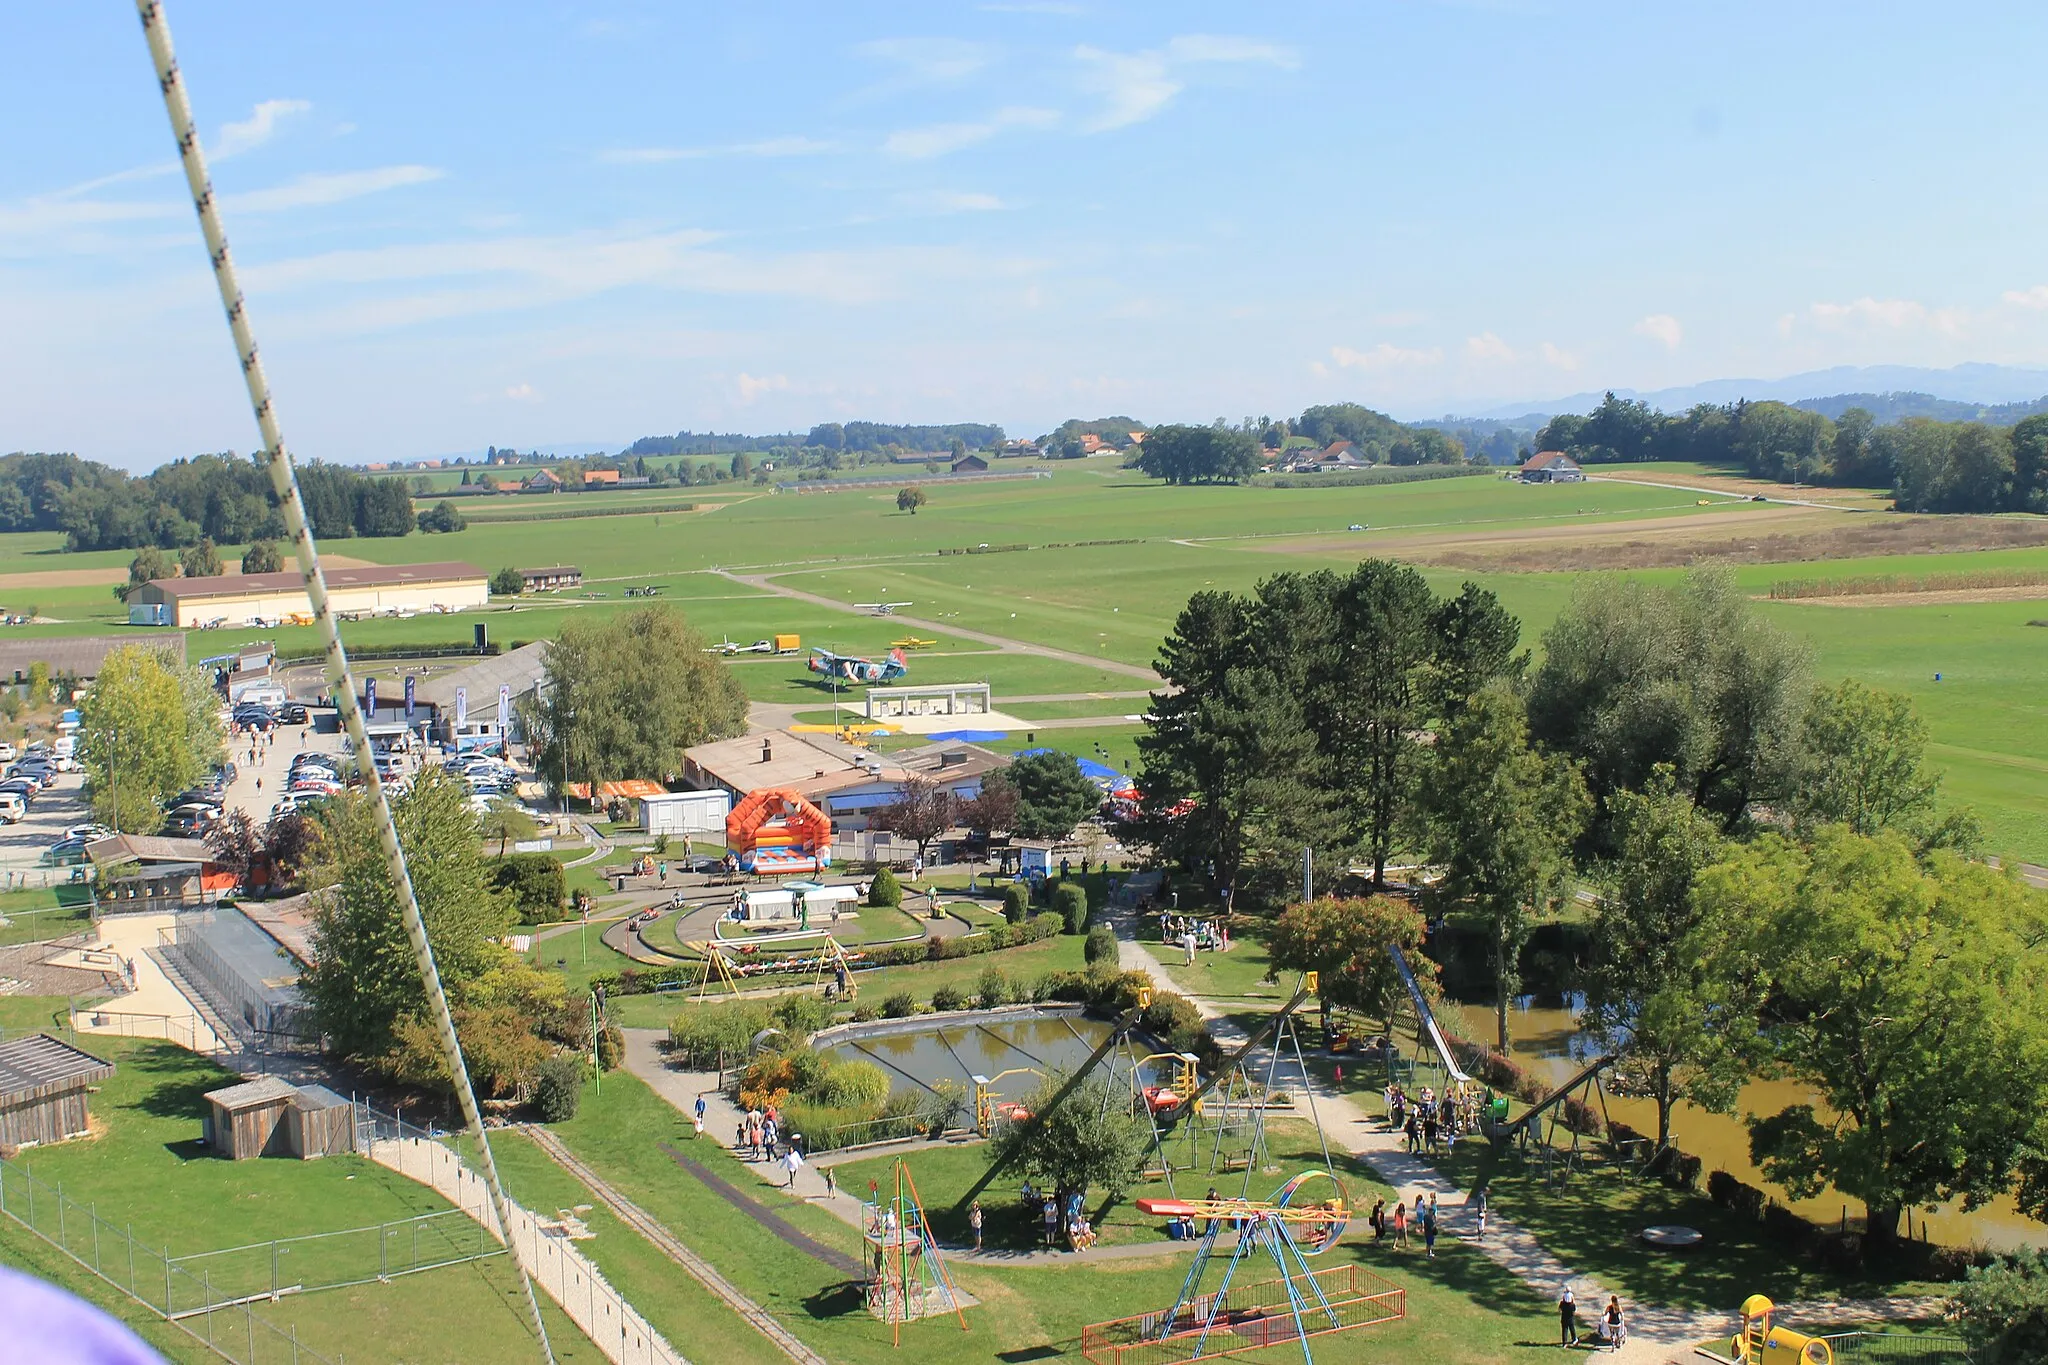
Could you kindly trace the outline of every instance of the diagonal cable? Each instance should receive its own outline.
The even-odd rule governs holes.
[[[512,1254],[544,1357],[552,1365],[554,1357],[532,1283],[514,1240],[511,1208],[497,1171],[382,782],[379,778],[290,455],[284,442],[223,229],[184,83],[180,77],[161,0],[137,0],[139,12],[260,433],[271,481],[285,515],[316,622],[324,637],[326,674],[358,766],[365,779],[386,861],[396,890],[400,914],[423,983],[441,1047],[469,1133],[477,1143],[485,1179],[507,1248]]]

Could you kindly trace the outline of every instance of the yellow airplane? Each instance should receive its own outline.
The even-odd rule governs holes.
[[[912,636],[908,636],[892,642],[892,647],[902,649],[920,649],[934,647],[938,642],[935,638],[929,639]]]

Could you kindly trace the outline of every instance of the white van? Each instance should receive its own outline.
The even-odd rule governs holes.
[[[27,805],[19,794],[12,792],[0,792],[0,823],[15,823],[23,819],[27,812]]]

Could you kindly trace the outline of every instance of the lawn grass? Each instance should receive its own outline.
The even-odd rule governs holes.
[[[425,1229],[426,1243],[460,1250],[479,1244],[479,1229],[431,1190],[353,1154],[309,1162],[277,1157],[234,1162],[215,1155],[199,1142],[203,1092],[241,1080],[197,1055],[157,1041],[87,1037],[80,1044],[115,1063],[117,1070],[90,1100],[97,1129],[93,1138],[25,1152],[16,1164],[115,1226],[131,1228],[138,1243],[184,1256],[317,1233],[370,1228],[358,1235],[291,1244],[278,1258],[286,1282],[368,1279],[369,1284],[293,1295],[258,1309],[258,1316],[286,1331],[296,1324],[302,1342],[330,1357],[492,1362],[532,1350],[524,1303],[509,1263],[500,1259],[440,1268],[379,1283],[378,1225],[428,1213],[448,1213]],[[269,1289],[272,1260],[267,1248],[186,1262],[221,1297]],[[0,1256],[43,1274],[57,1253],[10,1224]],[[592,1361],[601,1358],[564,1315],[553,1311],[550,1326],[566,1360]],[[49,1001],[7,1000],[9,1023],[47,1009]],[[239,1313],[212,1314],[216,1331],[247,1332]]]
[[[1594,1277],[1626,1298],[1684,1307],[1727,1310],[1751,1294],[1763,1293],[1780,1302],[1823,1296],[1856,1297],[1939,1292],[1940,1286],[1874,1271],[1840,1272],[1790,1254],[1762,1225],[1714,1205],[1702,1192],[1672,1190],[1657,1182],[1637,1179],[1611,1163],[1573,1176],[1560,1188],[1546,1186],[1540,1165],[1474,1140],[1456,1144],[1437,1164],[1451,1180],[1469,1191],[1484,1183],[1493,1211],[1532,1234],[1557,1259]],[[1707,1237],[1701,1249],[1679,1256],[1648,1253],[1637,1238],[1641,1228],[1655,1224],[1675,1224],[1699,1228]]]
[[[1052,972],[1082,970],[1084,937],[1059,934],[1032,944],[966,957],[858,972],[853,978],[861,1000],[875,1002],[898,991],[908,991],[921,1002],[928,1002],[933,992],[944,985],[972,993],[979,975],[990,966],[1001,968],[1013,983],[1027,983]]]
[[[776,1184],[708,1142],[691,1143],[683,1117],[631,1077],[608,1078],[602,1098],[586,1092],[582,1113],[555,1130],[574,1151],[829,1360],[859,1365],[906,1358],[889,1344],[889,1332],[861,1309],[858,1288],[834,1270],[774,1236],[747,1211],[736,1209],[669,1159],[658,1144],[669,1141],[740,1189],[756,1208],[769,1209],[821,1244],[860,1254],[855,1230],[828,1213],[785,1195]],[[1136,1262],[1063,1257],[1046,1266],[999,1269],[954,1265],[956,1282],[982,1302],[967,1312],[968,1334],[944,1320],[910,1325],[903,1335],[916,1360],[945,1363],[1077,1357],[1082,1326],[1171,1304],[1185,1274],[1185,1252]],[[1407,1359],[1463,1363],[1499,1361],[1521,1345],[1545,1342],[1548,1307],[1484,1257],[1445,1246],[1434,1263],[1376,1248],[1353,1237],[1325,1258],[1363,1261],[1409,1290],[1409,1319],[1397,1325],[1318,1340],[1315,1355],[1328,1365]],[[1259,1363],[1299,1359],[1299,1348],[1241,1353],[1241,1358]],[[1270,1268],[1251,1267],[1246,1275],[1271,1279]],[[1351,1181],[1355,1198],[1369,1186],[1362,1178]]]
[[[0,914],[8,921],[0,927],[0,946],[42,941],[81,932],[90,927],[91,896],[84,887],[56,887],[0,893]]]

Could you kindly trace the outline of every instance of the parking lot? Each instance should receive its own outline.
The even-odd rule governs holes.
[[[65,837],[66,828],[90,821],[91,815],[82,797],[83,775],[78,773],[60,774],[55,785],[45,790],[35,799],[23,821],[0,826],[0,871],[5,887],[38,886],[64,882],[72,876],[70,868],[54,868],[42,862],[43,851]]]

